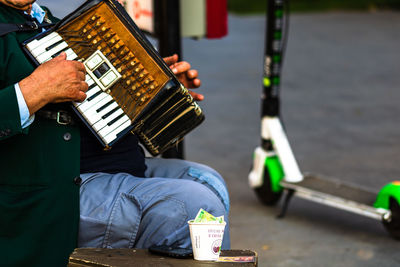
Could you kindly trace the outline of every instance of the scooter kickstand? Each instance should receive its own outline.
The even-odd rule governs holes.
[[[287,209],[289,205],[289,203],[291,199],[295,192],[295,190],[293,189],[287,189],[287,191],[282,208],[280,214],[277,215],[277,219],[281,219],[286,215]]]

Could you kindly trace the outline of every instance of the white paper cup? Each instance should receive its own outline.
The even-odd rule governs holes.
[[[221,246],[226,222],[220,223],[196,223],[192,220],[188,222],[190,231],[190,235],[192,244],[193,254],[195,260],[210,261],[214,261],[218,260],[221,249]]]

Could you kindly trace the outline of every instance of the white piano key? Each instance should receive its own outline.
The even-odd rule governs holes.
[[[123,123],[117,128],[104,137],[103,138],[104,141],[108,144],[115,140],[117,137],[117,135],[123,131],[130,126],[131,126],[131,122],[132,121],[128,120]]]
[[[88,100],[88,97],[86,97],[84,101],[80,102],[74,102],[76,107],[83,105],[93,105],[91,104],[95,102],[92,102],[93,100],[94,99]]]
[[[98,107],[95,107],[87,111],[86,111],[84,115],[88,122],[92,125],[96,123],[101,120],[102,120],[102,116],[103,116],[109,112],[119,106],[118,105],[116,102],[114,102],[110,104],[105,108],[99,112],[97,112],[98,108],[99,108],[104,105],[108,103],[110,101],[100,101],[98,104]],[[101,105],[101,103],[100,102],[102,102],[105,104]]]
[[[56,43],[62,40],[63,40],[61,36],[59,35],[58,35],[39,46],[35,48],[35,49],[31,51],[32,55],[35,55],[33,56],[37,57],[46,52],[48,51],[45,49]]]
[[[86,92],[87,98],[89,98],[93,96],[95,94],[100,91],[103,91],[99,88],[101,87],[96,86],[95,87],[91,89]]]
[[[123,110],[122,109],[118,109],[105,119],[103,119],[99,121],[93,125],[93,129],[94,129],[98,132],[102,129],[107,126],[107,122],[108,123],[120,115],[123,114]]]
[[[92,107],[94,107],[98,105],[96,104],[105,98],[108,98],[110,101],[112,98],[109,94],[103,93],[102,93],[90,101],[87,100],[88,98],[80,104],[77,107],[79,111],[83,114],[89,109]]]
[[[65,51],[66,55],[67,53],[67,58],[65,59],[70,60],[76,60],[78,57],[77,53],[76,55],[75,53],[72,49],[68,49],[66,50]],[[43,62],[41,63],[43,63],[52,59],[53,58],[53,54],[52,56],[48,58]]]
[[[65,51],[67,55],[67,60],[75,60],[79,57],[78,56],[70,47],[69,49]]]
[[[94,80],[88,75],[86,75],[86,79],[85,80],[87,83],[89,87],[94,83]]]
[[[92,108],[98,108],[98,103],[103,100],[105,99],[112,100],[112,97],[109,95],[105,93],[101,93],[97,95],[95,96],[97,97],[90,99],[92,100],[88,100],[88,98],[80,105],[79,106],[82,113],[86,113],[86,111]]]
[[[58,36],[60,36],[57,32],[53,32],[38,40],[33,40],[28,44],[26,45],[29,50],[30,51],[32,52],[34,50],[38,47],[44,44],[50,40]]]
[[[91,114],[95,114],[104,113],[100,116],[102,116],[105,114],[107,114],[108,113],[103,111],[106,109],[109,111],[112,109],[107,109],[111,106],[115,107],[117,106],[118,108],[118,105],[113,99],[109,100],[111,99],[107,97],[105,98],[104,98],[95,105],[97,106],[94,106],[86,111],[86,113],[89,117]],[[107,104],[109,104],[105,107],[103,107]],[[99,109],[101,109],[100,111],[96,111]],[[116,106],[112,105],[115,104],[116,104]],[[111,102],[113,103],[108,103]]]
[[[112,133],[123,124],[128,121],[130,122],[130,120],[128,116],[124,115],[116,121],[111,125],[107,125],[98,132],[99,134],[100,135],[105,137],[106,136]]]
[[[68,45],[66,42],[63,42],[58,45],[50,50],[44,53],[43,53],[37,57],[36,56],[36,60],[40,63],[43,63],[52,58],[52,56],[56,54],[69,46]]]

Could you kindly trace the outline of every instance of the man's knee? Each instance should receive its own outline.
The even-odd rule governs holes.
[[[226,211],[229,211],[230,206],[230,202],[228,190],[226,184],[224,180],[220,174],[214,170],[208,167],[205,169],[201,169],[196,166],[191,166],[187,171],[188,176],[192,177],[193,180],[206,186],[214,192],[222,202],[225,207]]]
[[[146,177],[165,177],[186,180],[191,180],[203,184],[213,191],[218,196],[225,206],[226,211],[229,211],[230,205],[229,196],[225,181],[217,171],[210,167],[203,164],[193,162],[179,159],[150,158],[146,158],[146,163],[148,167],[146,171]]]
[[[226,213],[225,207],[221,199],[207,186],[203,184],[197,182],[191,181],[186,181],[181,189],[186,198],[185,204],[189,219],[193,219],[196,215],[200,208],[202,208],[216,216],[220,216]]]
[[[169,194],[160,195],[154,198],[143,207],[143,215],[141,219],[141,223],[136,241],[135,247],[147,247],[154,244],[159,245],[161,244],[174,245],[182,247],[190,247],[190,236],[187,221],[194,218],[201,207],[215,216],[227,215],[224,206],[219,198],[208,187],[196,182],[188,180],[168,180],[163,186],[163,191]]]

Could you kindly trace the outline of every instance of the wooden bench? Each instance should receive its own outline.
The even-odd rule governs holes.
[[[136,267],[174,266],[181,267],[185,266],[196,267],[207,267],[211,266],[224,267],[230,266],[237,267],[250,267],[257,266],[257,260],[258,260],[256,252],[248,250],[222,250],[219,259],[230,260],[230,262],[225,262],[199,261],[192,259],[179,259],[152,254],[146,249],[112,249],[90,248],[78,248],[70,255],[68,267],[85,267],[89,266],[104,267]]]

